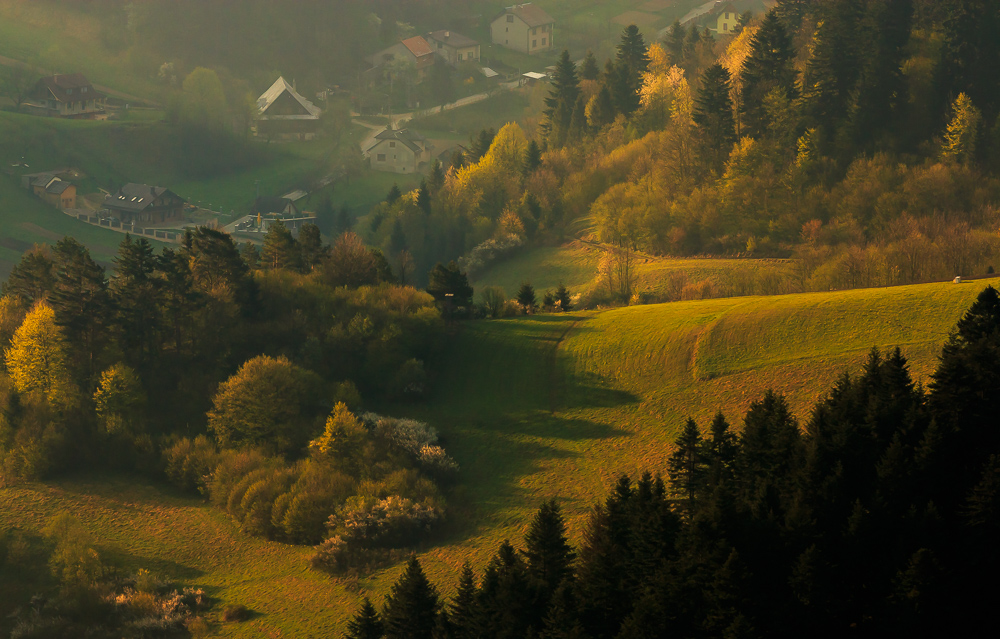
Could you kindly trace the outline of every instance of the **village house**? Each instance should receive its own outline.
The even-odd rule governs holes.
[[[270,140],[314,140],[319,132],[321,110],[297,92],[294,86],[288,83],[283,77],[279,77],[257,100],[257,112],[255,135]]]
[[[431,153],[432,147],[424,137],[415,131],[405,129],[397,130],[388,127],[376,136],[375,143],[368,151],[372,169],[380,171],[402,173],[413,173],[432,158]]]
[[[124,185],[117,193],[110,194],[106,197],[103,207],[111,216],[117,219],[123,224],[137,223],[147,225],[174,223],[180,222],[183,218],[183,208],[186,201],[166,188],[132,183]]]
[[[430,68],[434,65],[436,56],[435,51],[424,37],[416,36],[403,40],[367,58],[375,70],[395,62],[401,62],[412,66],[416,73],[416,81],[420,82],[425,78]]]
[[[71,209],[76,208],[77,194],[77,189],[74,184],[60,177],[60,173],[66,173],[63,171],[53,171],[26,175],[22,176],[22,186],[31,191],[35,196],[53,206],[62,209]]]
[[[91,118],[104,111],[103,95],[96,91],[84,75],[80,73],[59,74],[39,79],[30,93],[25,106],[28,112],[56,117],[75,118]]]
[[[526,3],[507,7],[491,21],[491,32],[492,42],[510,49],[530,54],[551,50],[554,46],[553,35],[554,19],[538,6],[530,3]]]
[[[721,8],[717,20],[717,25],[716,30],[719,35],[727,35],[732,34],[737,25],[739,14],[735,8],[731,3],[728,3]]]
[[[429,33],[426,39],[438,55],[451,65],[456,66],[463,62],[479,60],[481,47],[478,41],[452,31],[440,30]]]
[[[230,233],[261,234],[267,233],[272,225],[279,221],[296,237],[303,225],[309,223],[316,224],[316,216],[311,213],[301,211],[289,197],[259,196],[255,200],[251,208],[251,213],[226,226],[225,230]]]

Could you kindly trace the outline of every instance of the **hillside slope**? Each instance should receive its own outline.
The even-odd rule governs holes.
[[[844,370],[857,371],[871,346],[903,348],[916,379],[926,381],[949,330],[986,284],[995,280],[759,298],[731,298],[469,323],[457,326],[452,345],[431,368],[438,372],[433,399],[420,406],[379,407],[385,412],[426,419],[441,432],[446,446],[462,466],[461,483],[452,499],[454,514],[446,530],[420,554],[431,578],[450,593],[454,573],[468,559],[479,569],[505,537],[519,544],[533,510],[546,498],[559,498],[576,542],[592,502],[604,495],[610,480],[620,472],[663,471],[674,435],[689,414],[703,426],[719,408],[736,424],[751,401],[771,387],[787,395],[799,418]],[[216,625],[221,637],[328,637],[332,628],[342,628],[364,594],[379,601],[400,572],[397,566],[354,581],[331,579],[307,569],[308,550],[249,538],[210,505],[134,479],[103,476],[0,489],[0,528],[15,525],[37,530],[47,517],[63,508],[78,515],[102,541],[101,552],[128,566],[143,566],[204,588],[221,603],[243,603],[258,613],[249,623]]]

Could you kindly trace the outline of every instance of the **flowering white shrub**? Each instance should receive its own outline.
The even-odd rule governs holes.
[[[385,417],[369,412],[361,415],[360,420],[374,435],[387,441],[410,455],[429,471],[446,474],[456,472],[460,466],[437,444],[438,435],[435,429],[427,424],[416,420]]]

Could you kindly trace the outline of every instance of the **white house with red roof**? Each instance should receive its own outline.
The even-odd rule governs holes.
[[[435,62],[435,51],[423,36],[415,36],[403,40],[367,58],[375,69],[394,62],[403,61],[413,66],[416,71],[418,81],[425,77],[429,69]]]

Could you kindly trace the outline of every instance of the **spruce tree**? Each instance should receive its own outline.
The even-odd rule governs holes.
[[[529,283],[526,282],[521,284],[517,297],[518,302],[524,310],[525,314],[532,313],[537,307],[536,295],[533,286]]]
[[[501,637],[524,637],[532,628],[535,633],[542,625],[542,611],[538,608],[535,589],[529,579],[524,562],[508,540],[505,540],[486,568],[477,599],[480,612],[479,633]]]
[[[590,100],[587,111],[588,123],[591,129],[598,130],[612,123],[615,117],[615,107],[611,92],[606,84],[602,84],[600,90]]]
[[[588,49],[585,57],[580,69],[580,80],[597,80],[600,76],[600,69],[598,65],[596,57],[592,51]]]
[[[334,226],[334,236],[338,237],[344,233],[351,231],[353,228],[353,222],[350,210],[346,204],[339,209]]]
[[[397,184],[394,183],[386,195],[385,202],[390,205],[394,203],[399,200],[402,194]]]
[[[455,639],[474,639],[477,635],[477,622],[480,615],[477,597],[478,590],[475,580],[475,575],[469,562],[464,562],[461,572],[456,594],[449,606],[449,618]]]
[[[472,305],[473,289],[469,284],[467,274],[460,271],[459,267],[453,261],[446,266],[439,263],[430,271],[427,290],[438,302],[447,303],[460,307],[467,307]]]
[[[160,315],[160,280],[152,277],[157,264],[152,247],[147,239],[139,238],[134,241],[127,233],[120,245],[117,257],[113,259],[115,266],[115,275],[110,286],[114,302],[115,326],[119,334],[119,342],[130,364],[142,372],[156,351]]]
[[[937,108],[942,125],[947,116],[948,105],[959,93],[964,93],[981,108],[989,121],[1000,111],[1000,78],[996,72],[1000,65],[1000,40],[997,36],[1000,31],[1000,4],[991,0],[949,0],[945,4],[945,18],[943,26],[943,41],[936,76],[939,102]]]
[[[860,75],[862,63],[862,19],[864,8],[860,0],[833,0],[822,5],[819,22],[813,41],[811,52],[803,78],[802,100],[804,113],[809,119],[808,125],[820,127],[827,138],[832,139],[847,116],[852,94],[856,87]]]
[[[438,595],[435,588],[428,580],[416,556],[411,557],[404,572],[391,588],[382,613],[385,635],[386,639],[432,639],[439,607]]]
[[[436,158],[432,161],[430,174],[427,180],[427,185],[431,194],[436,194],[443,187],[445,179],[445,172],[440,161]]]
[[[4,296],[15,296],[24,301],[28,306],[43,299],[52,292],[55,280],[54,264],[47,250],[41,250],[37,248],[28,251],[23,254],[19,263],[13,267],[7,279],[3,284],[2,291]]]
[[[260,268],[260,252],[257,245],[250,241],[244,242],[240,250],[240,254],[248,268],[252,271]]]
[[[618,111],[627,115],[632,114],[640,105],[639,91],[642,85],[643,74],[647,71],[649,63],[647,47],[636,25],[630,25],[623,30],[620,42],[617,46],[617,52],[614,66],[616,71],[614,81],[611,85],[616,105]],[[683,47],[683,37],[681,41]]]
[[[290,232],[280,220],[276,220],[270,223],[267,233],[265,234],[261,257],[263,269],[274,270],[282,269],[297,270],[301,265],[301,253],[298,244]]]
[[[377,611],[366,596],[361,607],[347,626],[348,631],[345,635],[345,639],[381,639],[384,635],[384,629],[382,621]]]
[[[91,257],[88,249],[73,238],[66,237],[57,242],[53,250],[55,281],[49,302],[55,312],[55,321],[63,330],[68,343],[72,348],[71,358],[78,375],[84,379],[94,379],[97,373],[98,359],[108,340],[108,326],[112,316],[112,306],[104,271]]]
[[[705,463],[703,458],[702,441],[700,432],[694,420],[689,418],[686,422],[682,431],[675,442],[675,448],[668,461],[668,467],[672,492],[686,501],[688,512],[693,512],[696,496],[700,489],[705,473]]]
[[[705,151],[716,170],[720,170],[728,157],[736,138],[732,104],[730,94],[730,75],[727,69],[720,64],[714,64],[706,69],[702,77],[702,86],[696,100],[693,118],[702,134]]]
[[[526,550],[522,551],[527,561],[527,574],[544,586],[544,591],[550,594],[567,578],[572,574],[572,564],[576,554],[567,541],[565,523],[558,504],[553,500],[542,504],[535,516],[525,537]]]
[[[555,293],[555,302],[561,311],[566,312],[570,311],[572,308],[572,302],[568,289],[560,282]]]
[[[484,128],[479,131],[475,138],[473,138],[470,144],[468,157],[466,158],[469,163],[474,163],[479,161],[489,150],[497,133],[495,129],[491,128]]]
[[[525,150],[521,168],[522,176],[526,178],[532,174],[540,166],[542,161],[541,156],[541,150],[536,140],[532,139],[529,143]]]
[[[577,97],[576,103],[573,108],[569,126],[567,133],[567,142],[577,142],[583,138],[588,132],[588,124],[586,114],[586,102],[585,98],[582,94]]]
[[[743,93],[741,106],[743,127],[750,135],[757,136],[765,132],[768,122],[768,116],[765,107],[765,99],[771,92],[776,90],[791,100],[796,97],[796,72],[793,65],[794,55],[790,38],[773,11],[767,14],[751,40],[750,53],[744,63],[742,71]]]
[[[307,223],[302,225],[299,232],[298,244],[300,249],[301,256],[299,260],[303,271],[307,273],[320,264],[328,252],[328,248],[323,246],[321,233],[318,225]]]
[[[783,23],[788,33],[793,34],[797,33],[802,25],[804,19],[808,14],[811,0],[778,0],[774,10],[775,14]]]
[[[563,50],[557,63],[553,74],[549,96],[545,98],[544,103],[542,130],[543,134],[552,146],[559,147],[565,142],[569,129],[574,108],[580,95],[579,84],[575,65],[571,60],[568,50]]]
[[[428,217],[431,213],[431,197],[429,188],[426,179],[422,179],[417,193],[416,204],[419,209]]]
[[[670,55],[670,59],[673,64],[678,65],[682,63],[684,56],[684,49],[686,37],[685,31],[679,20],[675,21],[668,30],[665,41],[666,50]]]

